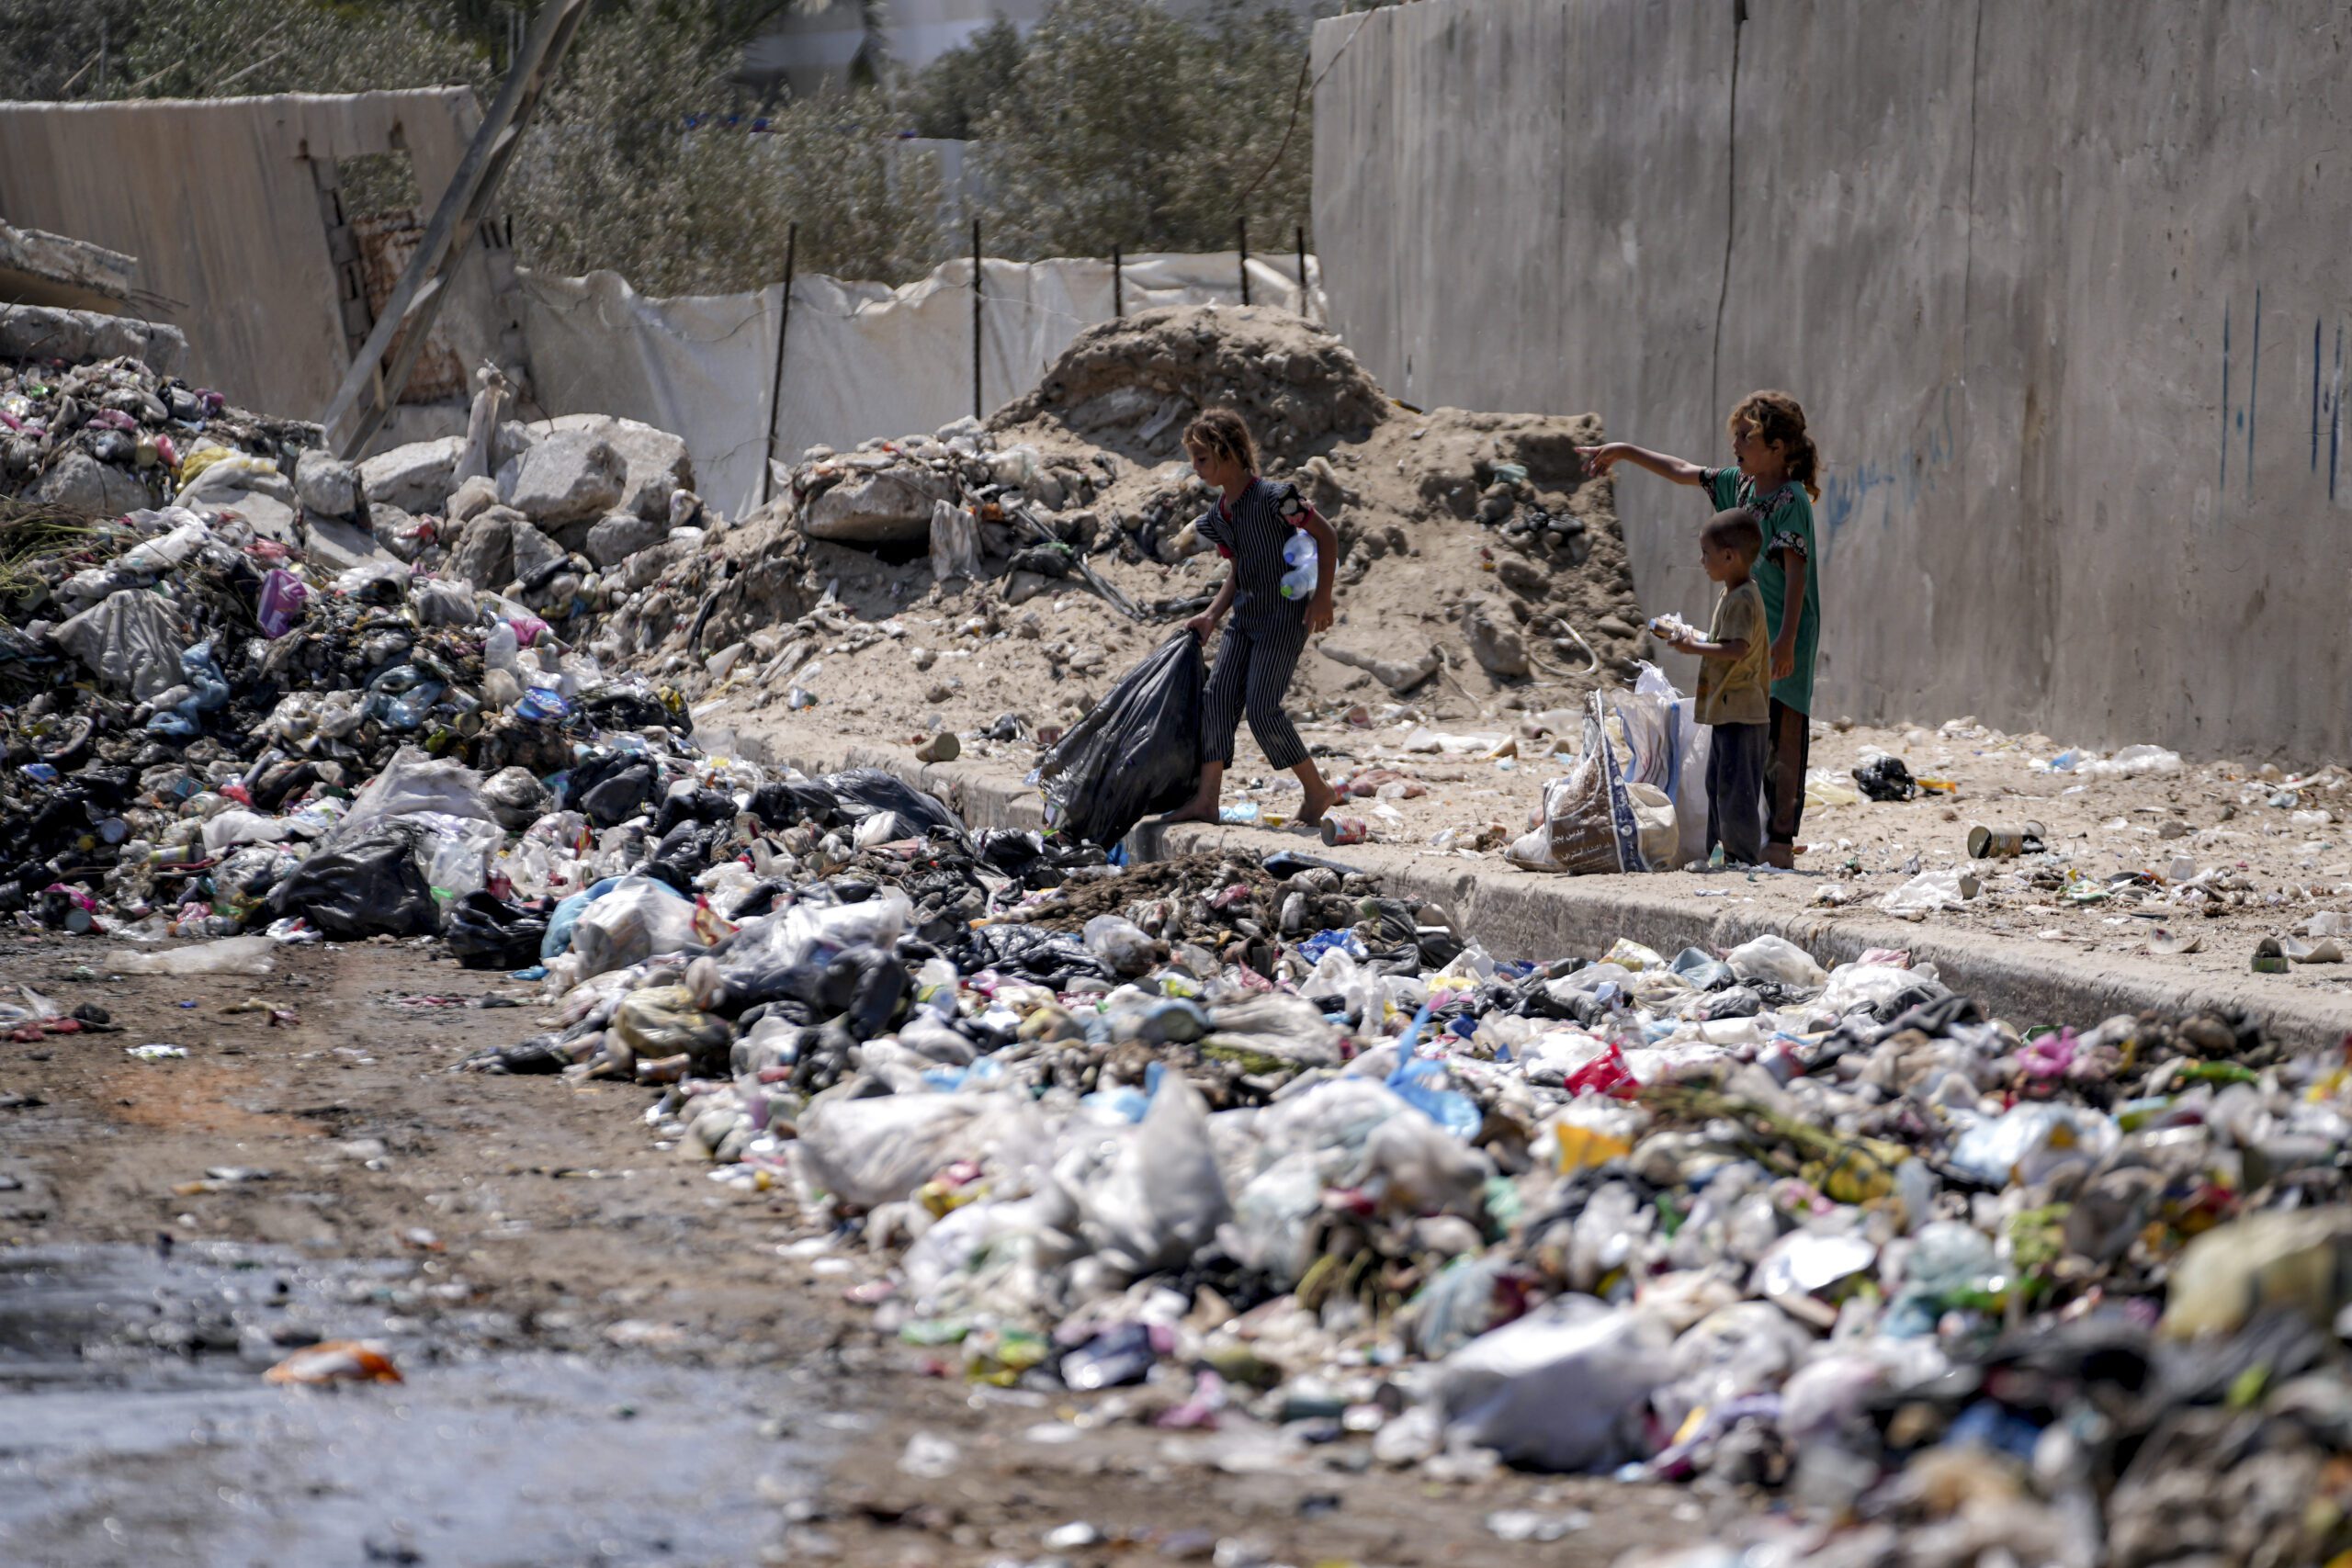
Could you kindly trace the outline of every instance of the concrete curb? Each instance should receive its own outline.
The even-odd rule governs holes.
[[[1794,942],[1827,964],[1850,961],[1871,948],[1908,949],[1915,961],[1933,962],[1947,983],[1976,998],[1995,1014],[2022,1024],[2060,1022],[2086,1027],[2116,1014],[2243,1008],[2274,1038],[2301,1050],[2332,1049],[2352,1034],[2352,998],[2312,997],[2259,983],[2262,977],[2184,976],[2155,960],[2066,953],[2037,942],[1840,911],[1763,912],[1731,908],[1715,914],[1643,886],[1641,878],[1543,876],[1494,861],[1446,860],[1376,844],[1327,851],[1318,841],[1266,829],[1193,825],[1168,829],[1147,823],[1128,838],[1131,852],[1143,861],[1235,846],[1262,853],[1288,847],[1380,875],[1397,895],[1444,905],[1498,957],[1552,959],[1569,954],[1599,955],[1622,935],[1670,954],[1692,944],[1719,951],[1769,933]],[[741,754],[763,763],[787,763],[812,773],[849,767],[883,768],[944,798],[976,827],[1034,829],[1043,826],[1042,796],[1016,776],[979,763],[918,764],[901,749],[848,742],[820,754],[773,740],[746,715],[733,733]]]

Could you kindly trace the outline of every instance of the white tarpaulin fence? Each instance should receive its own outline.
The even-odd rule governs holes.
[[[639,294],[616,274],[601,271],[578,279],[522,275],[526,333],[541,413],[604,412],[639,420],[684,437],[705,500],[735,516],[757,504],[768,429],[782,287],[733,295],[656,299]],[[930,431],[974,412],[970,260],[945,263],[924,279],[898,288],[806,275],[794,282],[775,450],[787,463],[813,444],[848,447],[864,439]],[[1113,319],[1113,268],[1108,260],[1060,259],[1029,264],[983,259],[981,396],[988,410],[1029,390],[1082,327]],[[1236,253],[1148,254],[1123,260],[1120,285],[1125,313],[1170,305],[1238,303],[1239,285]],[[1277,255],[1250,261],[1251,302],[1297,312],[1301,302],[1295,258]],[[1309,314],[1322,320],[1318,268],[1308,257]]]

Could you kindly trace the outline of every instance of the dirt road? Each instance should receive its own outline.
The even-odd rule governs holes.
[[[462,971],[421,945],[284,950],[266,978],[108,977],[107,943],[14,938],[0,942],[0,973],[67,1008],[102,1008],[115,1031],[0,1040],[0,1561],[44,1564],[366,1562],[453,1564],[1208,1561],[1402,1563],[1611,1560],[1630,1543],[1696,1536],[1731,1500],[1600,1482],[1382,1471],[1359,1438],[1316,1445],[1234,1408],[1209,1432],[1156,1429],[1150,1387],[1084,1398],[924,1375],[926,1352],[881,1337],[843,1291],[878,1274],[856,1245],[824,1246],[785,1192],[738,1193],[654,1142],[642,1119],[651,1091],[451,1071],[472,1048],[531,1033],[536,1012],[507,980]],[[313,1337],[379,1339],[405,1382],[314,1389],[265,1383],[262,1370]],[[186,1057],[134,1058],[145,1044],[182,1045]],[[299,1020],[227,1010],[253,998]]]

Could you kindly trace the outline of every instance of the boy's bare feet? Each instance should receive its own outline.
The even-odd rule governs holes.
[[[1307,788],[1296,820],[1303,826],[1313,827],[1318,824],[1328,810],[1336,804],[1339,797],[1336,791],[1327,784]]]
[[[1765,845],[1765,863],[1779,869],[1793,869],[1795,849],[1790,845],[1773,843]]]
[[[1218,802],[1213,797],[1204,800],[1197,796],[1181,807],[1169,813],[1160,819],[1164,825],[1194,822],[1216,822],[1219,816]]]

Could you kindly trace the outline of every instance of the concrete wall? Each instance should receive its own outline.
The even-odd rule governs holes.
[[[2343,531],[2352,484],[2339,402],[2352,295],[2352,189],[2343,151],[2352,122],[2352,14],[2319,0],[2139,6],[2053,0],[1424,0],[1317,26],[1314,216],[1334,323],[1391,391],[1418,404],[1601,412],[1611,434],[1707,462],[1729,461],[1722,418],[1741,393],[1766,385],[1797,393],[1826,458],[1821,714],[1929,720],[1965,714],[2098,745],[2154,739],[2199,753],[2341,757],[2352,745]],[[1692,493],[1633,472],[1617,488],[1644,603],[1695,615],[1708,601],[1690,536],[1703,511]]]
[[[450,88],[330,96],[303,95],[197,101],[125,101],[82,104],[0,103],[0,219],[103,244],[138,258],[142,298],[154,297],[153,314],[187,333],[190,355],[182,373],[260,412],[317,419],[351,362],[337,272],[312,164],[405,148],[428,216],[456,169],[481,118],[470,90]],[[514,300],[501,299],[490,247],[478,239],[453,281],[435,332],[469,369],[486,357],[511,358]]]

